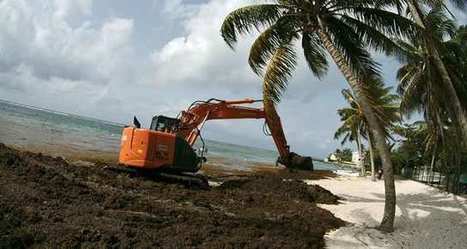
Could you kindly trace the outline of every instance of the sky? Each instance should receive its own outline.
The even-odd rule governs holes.
[[[146,0],[142,1],[102,0],[0,0],[0,98],[25,104],[122,123],[130,122],[135,114],[147,127],[153,115],[162,114],[174,117],[194,101],[212,98],[226,99],[261,98],[261,79],[250,70],[247,61],[249,48],[255,36],[244,37],[233,52],[223,41],[219,31],[223,18],[231,11],[252,2],[247,0]],[[340,91],[348,86],[336,68],[332,65],[327,76],[321,80],[316,79],[306,67],[302,58],[278,109],[291,150],[306,155],[324,157],[342,145],[332,137],[340,123],[336,110],[346,105]],[[274,149],[273,140],[262,133],[263,120],[229,120],[225,121],[209,121],[203,131],[203,138],[245,145]],[[376,54],[375,59],[382,65],[383,74],[387,85],[395,85],[395,73],[399,65],[395,59]],[[455,11],[458,23],[467,23],[467,13]]]

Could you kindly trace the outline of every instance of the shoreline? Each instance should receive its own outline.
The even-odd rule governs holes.
[[[78,151],[67,149],[64,147],[60,147],[60,152],[54,148],[51,153],[49,148],[29,145],[25,146],[12,145],[6,144],[6,146],[13,148],[22,152],[30,152],[55,157],[62,158],[72,165],[80,165],[90,166],[106,164],[113,165],[118,163],[118,156],[115,152],[93,151]],[[261,162],[252,162],[249,167],[235,167],[231,165],[224,164],[222,156],[214,156],[211,160],[204,164],[198,173],[206,173],[213,176],[222,178],[234,176],[251,176],[257,174],[276,174],[285,168],[282,166],[276,166],[272,164]],[[333,177],[337,176],[332,170],[315,170],[312,172],[320,177]]]
[[[35,153],[39,153],[56,157],[60,157],[72,163],[77,162],[82,164],[91,163],[99,163],[118,164],[118,151],[112,150],[92,150],[80,148],[75,148],[70,145],[46,144],[42,145],[30,144],[10,144],[6,143],[5,145],[21,151],[29,151]],[[202,168],[218,168],[217,172],[223,170],[227,172],[232,171],[252,172],[259,171],[267,171],[284,168],[282,166],[277,166],[273,163],[254,161],[243,161],[238,158],[238,162],[226,157],[223,157],[219,155],[208,155],[208,161],[204,163]],[[347,170],[347,168],[340,166],[342,165],[332,163],[323,163],[329,165],[331,165],[341,170]],[[318,171],[335,171],[331,169],[318,169]],[[313,161],[323,162],[320,160],[313,159]]]

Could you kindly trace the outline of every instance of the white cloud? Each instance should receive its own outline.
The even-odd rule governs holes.
[[[32,68],[34,74],[41,79],[56,76],[73,79],[102,80],[112,74],[115,66],[127,52],[133,25],[132,20],[124,19],[110,19],[99,29],[93,28],[90,23],[86,22],[74,29],[68,25],[65,14],[71,12],[52,8],[51,2],[43,1],[33,4],[23,0],[6,0],[1,2],[0,11],[2,27],[0,31],[0,49],[3,55],[0,59],[0,63],[8,68],[15,67],[22,64],[26,64]],[[43,9],[37,13],[35,9]],[[60,13],[60,15],[53,15],[53,13]]]
[[[93,0],[55,0],[54,3],[55,9],[54,14],[57,18],[62,19],[71,17],[75,17],[76,15],[80,15],[84,14],[87,15],[91,14],[92,8]]]
[[[159,4],[163,6],[162,9],[162,13],[167,14],[169,19],[185,19],[189,18],[195,14],[198,9],[199,5],[200,4],[188,3],[187,3],[182,0],[166,0],[160,1],[155,0],[155,5]]]
[[[47,92],[52,95],[57,93],[66,94],[75,91],[89,97],[88,101],[94,99],[121,73],[121,68],[126,66],[127,60],[131,55],[131,38],[133,27],[133,19],[109,18],[99,27],[95,27],[92,23],[85,21],[76,27],[72,27],[66,19],[71,16],[85,15],[90,13],[92,1],[42,1],[6,0],[0,3],[0,52],[1,84],[16,85],[14,89],[23,90],[25,95],[35,94],[40,89],[46,96]],[[69,100],[75,103],[81,101],[78,96],[76,100]],[[93,89],[94,96],[89,92],[89,88]]]
[[[244,42],[240,44],[237,55],[227,48],[220,35],[220,27],[223,19],[228,12],[239,6],[244,5],[246,1],[211,1],[207,4],[202,5],[194,16],[185,21],[184,25],[186,36],[174,38],[163,47],[155,51],[152,56],[155,66],[155,76],[157,82],[192,81],[192,84],[199,84],[203,86],[212,86],[221,84],[228,90],[233,90],[235,89],[229,89],[228,85],[237,84],[250,84],[253,82],[257,83],[260,80],[248,70],[245,63],[247,47],[248,43]]]

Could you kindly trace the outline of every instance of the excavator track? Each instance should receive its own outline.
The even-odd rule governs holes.
[[[188,188],[200,189],[205,190],[209,190],[210,188],[207,177],[200,174],[189,173],[179,172],[172,172],[168,170],[143,170],[121,166],[106,166],[104,169],[113,171],[119,173],[124,173],[129,175],[132,177],[139,177],[156,181],[161,182],[180,184]]]

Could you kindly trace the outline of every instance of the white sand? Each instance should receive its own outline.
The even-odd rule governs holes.
[[[384,206],[384,188],[383,181],[373,182],[368,178],[342,176],[337,178],[309,181],[309,183],[320,185],[337,195],[346,199],[339,205],[319,205],[329,210],[338,217],[353,224],[339,229],[326,235],[326,248],[431,248],[435,249],[442,248],[467,248],[467,200],[461,197],[441,192],[434,188],[411,180],[396,180],[397,204],[395,227],[395,232],[388,234],[382,233],[372,228],[377,226],[382,218]]]

